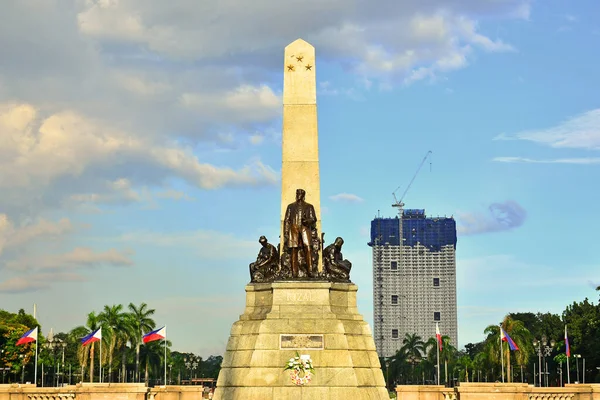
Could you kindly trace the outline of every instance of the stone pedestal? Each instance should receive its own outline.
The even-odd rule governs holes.
[[[293,400],[320,399],[385,400],[389,399],[371,331],[369,326],[358,312],[356,305],[357,286],[351,283],[307,282],[296,281],[255,284],[246,285],[246,306],[244,314],[233,325],[217,383],[214,400],[262,399]],[[290,371],[284,371],[285,363],[297,353],[310,355],[315,369],[312,381],[305,386],[297,386],[290,380]]]

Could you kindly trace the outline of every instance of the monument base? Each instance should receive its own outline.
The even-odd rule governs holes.
[[[385,400],[389,399],[370,327],[358,312],[356,305],[357,286],[351,283],[309,282],[290,281],[269,283],[253,283],[246,286],[246,306],[244,314],[233,325],[215,390],[213,400],[272,399],[283,400],[320,399]],[[311,382],[300,387],[293,383],[289,371],[283,371],[289,359],[297,353],[311,356],[314,369]]]

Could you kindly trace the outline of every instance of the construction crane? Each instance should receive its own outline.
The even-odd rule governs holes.
[[[404,256],[404,247],[403,226],[403,210],[404,205],[403,200],[422,167],[427,159],[432,153],[431,149],[426,154],[420,164],[408,185],[399,200],[396,197],[396,192],[401,188],[399,187],[392,193],[395,201],[391,206],[399,208],[398,233],[398,249],[397,264],[401,273],[399,275],[401,287],[405,287]],[[401,318],[398,328],[400,330],[410,332],[414,332],[416,328],[415,326],[408,326],[408,322],[407,322]],[[398,305],[400,309],[404,309],[406,307],[405,302],[409,300],[405,297],[401,297]],[[402,317],[406,320],[406,315]],[[431,162],[430,167],[431,169]]]
[[[399,208],[399,218],[402,219],[404,203],[402,202],[407,193],[411,186],[421,169],[428,157],[433,153],[430,149],[424,157],[407,187],[399,200],[396,197],[396,192],[400,189],[401,185],[392,193],[394,198],[395,203],[391,206]]]

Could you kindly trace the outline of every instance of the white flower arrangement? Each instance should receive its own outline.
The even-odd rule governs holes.
[[[314,372],[312,361],[309,355],[300,355],[296,351],[296,356],[289,359],[284,370],[292,370],[290,375],[292,382],[296,385],[301,386],[306,384],[310,382],[312,378],[312,375]]]

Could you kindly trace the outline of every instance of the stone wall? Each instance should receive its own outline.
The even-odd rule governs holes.
[[[127,384],[95,384],[83,383],[59,388],[53,387],[40,388],[30,384],[21,385],[17,384],[0,385],[0,400],[122,400],[199,400],[208,397],[201,386],[172,386],[149,388],[142,384],[131,383]]]
[[[461,383],[457,388],[447,388],[443,386],[427,385],[403,385],[396,388],[398,400],[600,400],[600,384],[568,384],[563,387],[536,387],[523,383]]]

